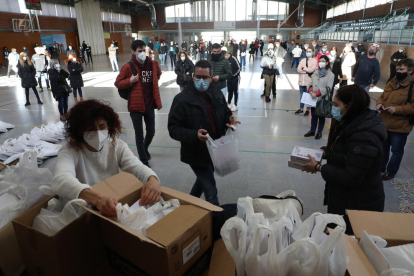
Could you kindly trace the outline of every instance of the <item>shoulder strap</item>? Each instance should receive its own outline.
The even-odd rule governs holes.
[[[131,68],[132,72],[134,76],[137,75],[137,71],[135,67],[131,61],[128,62]]]
[[[410,84],[409,90],[408,93],[407,104],[411,104],[412,95],[414,82],[413,80]]]

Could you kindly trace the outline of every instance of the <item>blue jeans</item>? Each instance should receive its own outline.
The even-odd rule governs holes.
[[[311,127],[310,131],[313,132],[317,131],[316,130],[317,124],[318,126],[318,132],[316,133],[322,133],[322,132],[324,128],[325,121],[325,117],[321,117],[317,115],[316,114],[316,108],[312,107],[311,110],[312,119],[311,120]],[[318,123],[319,121],[319,125]]]
[[[77,91],[79,92],[79,96],[82,97],[83,97],[82,91],[81,87],[72,87],[73,91],[73,94],[76,99],[77,95]]]
[[[383,171],[387,171],[390,175],[394,176],[398,172],[404,153],[404,149],[409,133],[400,133],[389,131],[387,131],[388,136],[384,143],[384,148],[382,168]],[[390,151],[391,149],[392,155],[390,159]]]
[[[119,71],[118,62],[117,63],[117,58],[110,58],[110,60],[113,72],[114,71]]]
[[[36,75],[38,80],[39,87],[42,88],[41,76],[43,75],[45,79],[48,90],[50,88],[48,74],[47,72],[36,71]]]
[[[219,202],[218,200],[216,182],[214,176],[214,171],[213,164],[210,163],[206,166],[201,166],[189,165],[194,172],[197,178],[190,193],[191,196],[200,197],[204,192],[205,200],[211,203],[219,207]]]
[[[293,59],[292,66],[290,67],[294,67],[296,64],[296,69],[298,65],[300,60],[300,57],[296,57],[298,58],[294,57]]]
[[[68,107],[68,96],[64,96],[62,97],[57,100],[58,102],[58,108],[60,115],[63,115],[67,113]]]
[[[301,99],[303,95],[303,93],[307,93],[307,86],[299,86],[300,96],[300,100],[301,102]],[[304,106],[304,104],[300,102],[300,107],[301,110],[303,110]],[[309,107],[307,107],[307,110],[309,110]]]
[[[241,64],[241,66],[246,66],[246,56],[240,56]]]
[[[166,54],[160,54],[160,58],[161,64],[164,64],[165,62],[165,58]]]

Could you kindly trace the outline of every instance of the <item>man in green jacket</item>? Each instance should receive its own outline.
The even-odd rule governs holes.
[[[211,58],[209,61],[211,63],[213,75],[213,85],[219,87],[223,94],[226,99],[227,83],[226,81],[232,77],[232,73],[230,65],[230,62],[226,59],[222,53],[220,44],[215,43],[212,47]]]
[[[231,56],[233,53],[233,45],[230,40],[227,42],[226,49],[227,47],[227,51]]]

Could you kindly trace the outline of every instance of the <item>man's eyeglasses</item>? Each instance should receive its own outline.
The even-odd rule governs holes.
[[[210,79],[210,76],[205,76],[207,75],[202,76],[198,75],[193,76],[196,78],[194,79],[200,80],[201,79],[206,80]]]

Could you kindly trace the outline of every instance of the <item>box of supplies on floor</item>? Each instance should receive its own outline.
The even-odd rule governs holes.
[[[315,160],[319,162],[322,160],[323,152],[323,151],[307,148],[303,147],[295,146],[291,155],[290,160],[292,162],[302,164],[309,162],[309,158],[308,155],[311,155]]]
[[[161,197],[166,201],[177,199],[181,205],[144,230],[146,235],[133,230],[117,221],[117,218],[108,218],[93,209],[85,208],[101,220],[103,240],[112,256],[116,256],[116,262],[110,262],[119,270],[131,276],[130,271],[137,271],[144,275],[181,275],[190,269],[212,244],[212,211],[221,211],[222,209],[207,202],[184,193],[165,187],[161,187]],[[92,187],[99,192],[107,191],[110,197],[117,197],[122,205],[128,204],[130,210],[141,197],[142,184],[138,185],[129,185],[139,180],[127,173],[120,173]],[[125,270],[126,266],[131,267]]]

